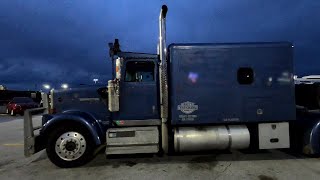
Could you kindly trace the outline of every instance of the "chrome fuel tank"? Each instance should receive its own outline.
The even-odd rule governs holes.
[[[217,126],[195,127],[179,127],[174,130],[174,147],[176,152],[187,152],[207,150],[224,149],[244,149],[249,147],[250,143],[250,134],[248,128],[244,125],[232,125],[226,126]]]

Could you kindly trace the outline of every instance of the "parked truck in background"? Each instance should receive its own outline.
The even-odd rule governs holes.
[[[223,43],[201,44],[172,44],[166,47],[166,22],[167,6],[163,5],[161,10],[159,20],[160,34],[157,54],[122,52],[118,40],[110,44],[110,55],[113,68],[112,74],[113,78],[104,88],[96,86],[69,90],[59,90],[51,91],[51,105],[48,105],[48,98],[44,95],[44,106],[49,113],[42,115],[42,127],[34,128],[32,124],[32,112],[40,109],[28,110],[25,114],[25,156],[31,155],[45,148],[50,160],[59,167],[73,167],[83,165],[92,159],[97,148],[104,147],[106,155],[116,154],[159,153],[167,153],[172,154],[184,152],[207,151],[218,149],[275,149],[295,147],[308,154],[316,155],[320,153],[320,115],[318,111],[311,111],[301,106],[296,106],[295,99],[295,84],[293,76],[293,45],[288,42],[256,43]],[[34,129],[40,129],[40,135],[34,135]]]
[[[320,109],[320,75],[310,75],[308,76],[304,76],[300,78],[296,77],[295,78],[295,84],[296,104],[302,106],[303,106],[309,109],[314,110]]]

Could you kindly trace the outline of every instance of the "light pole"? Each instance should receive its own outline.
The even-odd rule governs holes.
[[[98,81],[98,79],[93,79],[93,80],[95,83],[95,85]]]

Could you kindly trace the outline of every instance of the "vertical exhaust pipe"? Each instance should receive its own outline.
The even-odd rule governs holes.
[[[162,142],[162,149],[164,153],[168,153],[168,129],[167,125],[168,111],[168,95],[167,74],[167,62],[166,58],[167,54],[166,41],[166,16],[168,9],[166,5],[163,5],[160,12],[159,19],[159,37],[158,52],[160,60],[159,73],[160,79],[160,94],[161,114],[161,118],[162,122],[161,126]]]
[[[165,62],[166,54],[166,16],[168,9],[166,5],[163,5],[160,12],[159,21],[159,48],[160,52],[159,53],[161,62],[162,64],[164,60]]]

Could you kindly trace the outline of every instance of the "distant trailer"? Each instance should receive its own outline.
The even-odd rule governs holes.
[[[320,75],[308,75],[310,76],[306,76],[299,78],[296,76],[294,77],[295,83],[295,90],[296,104],[300,106],[303,106],[311,110],[320,109]]]
[[[295,83],[296,84],[309,84],[320,83],[320,75],[307,75],[309,76],[304,76],[300,78],[296,76],[294,77]]]

